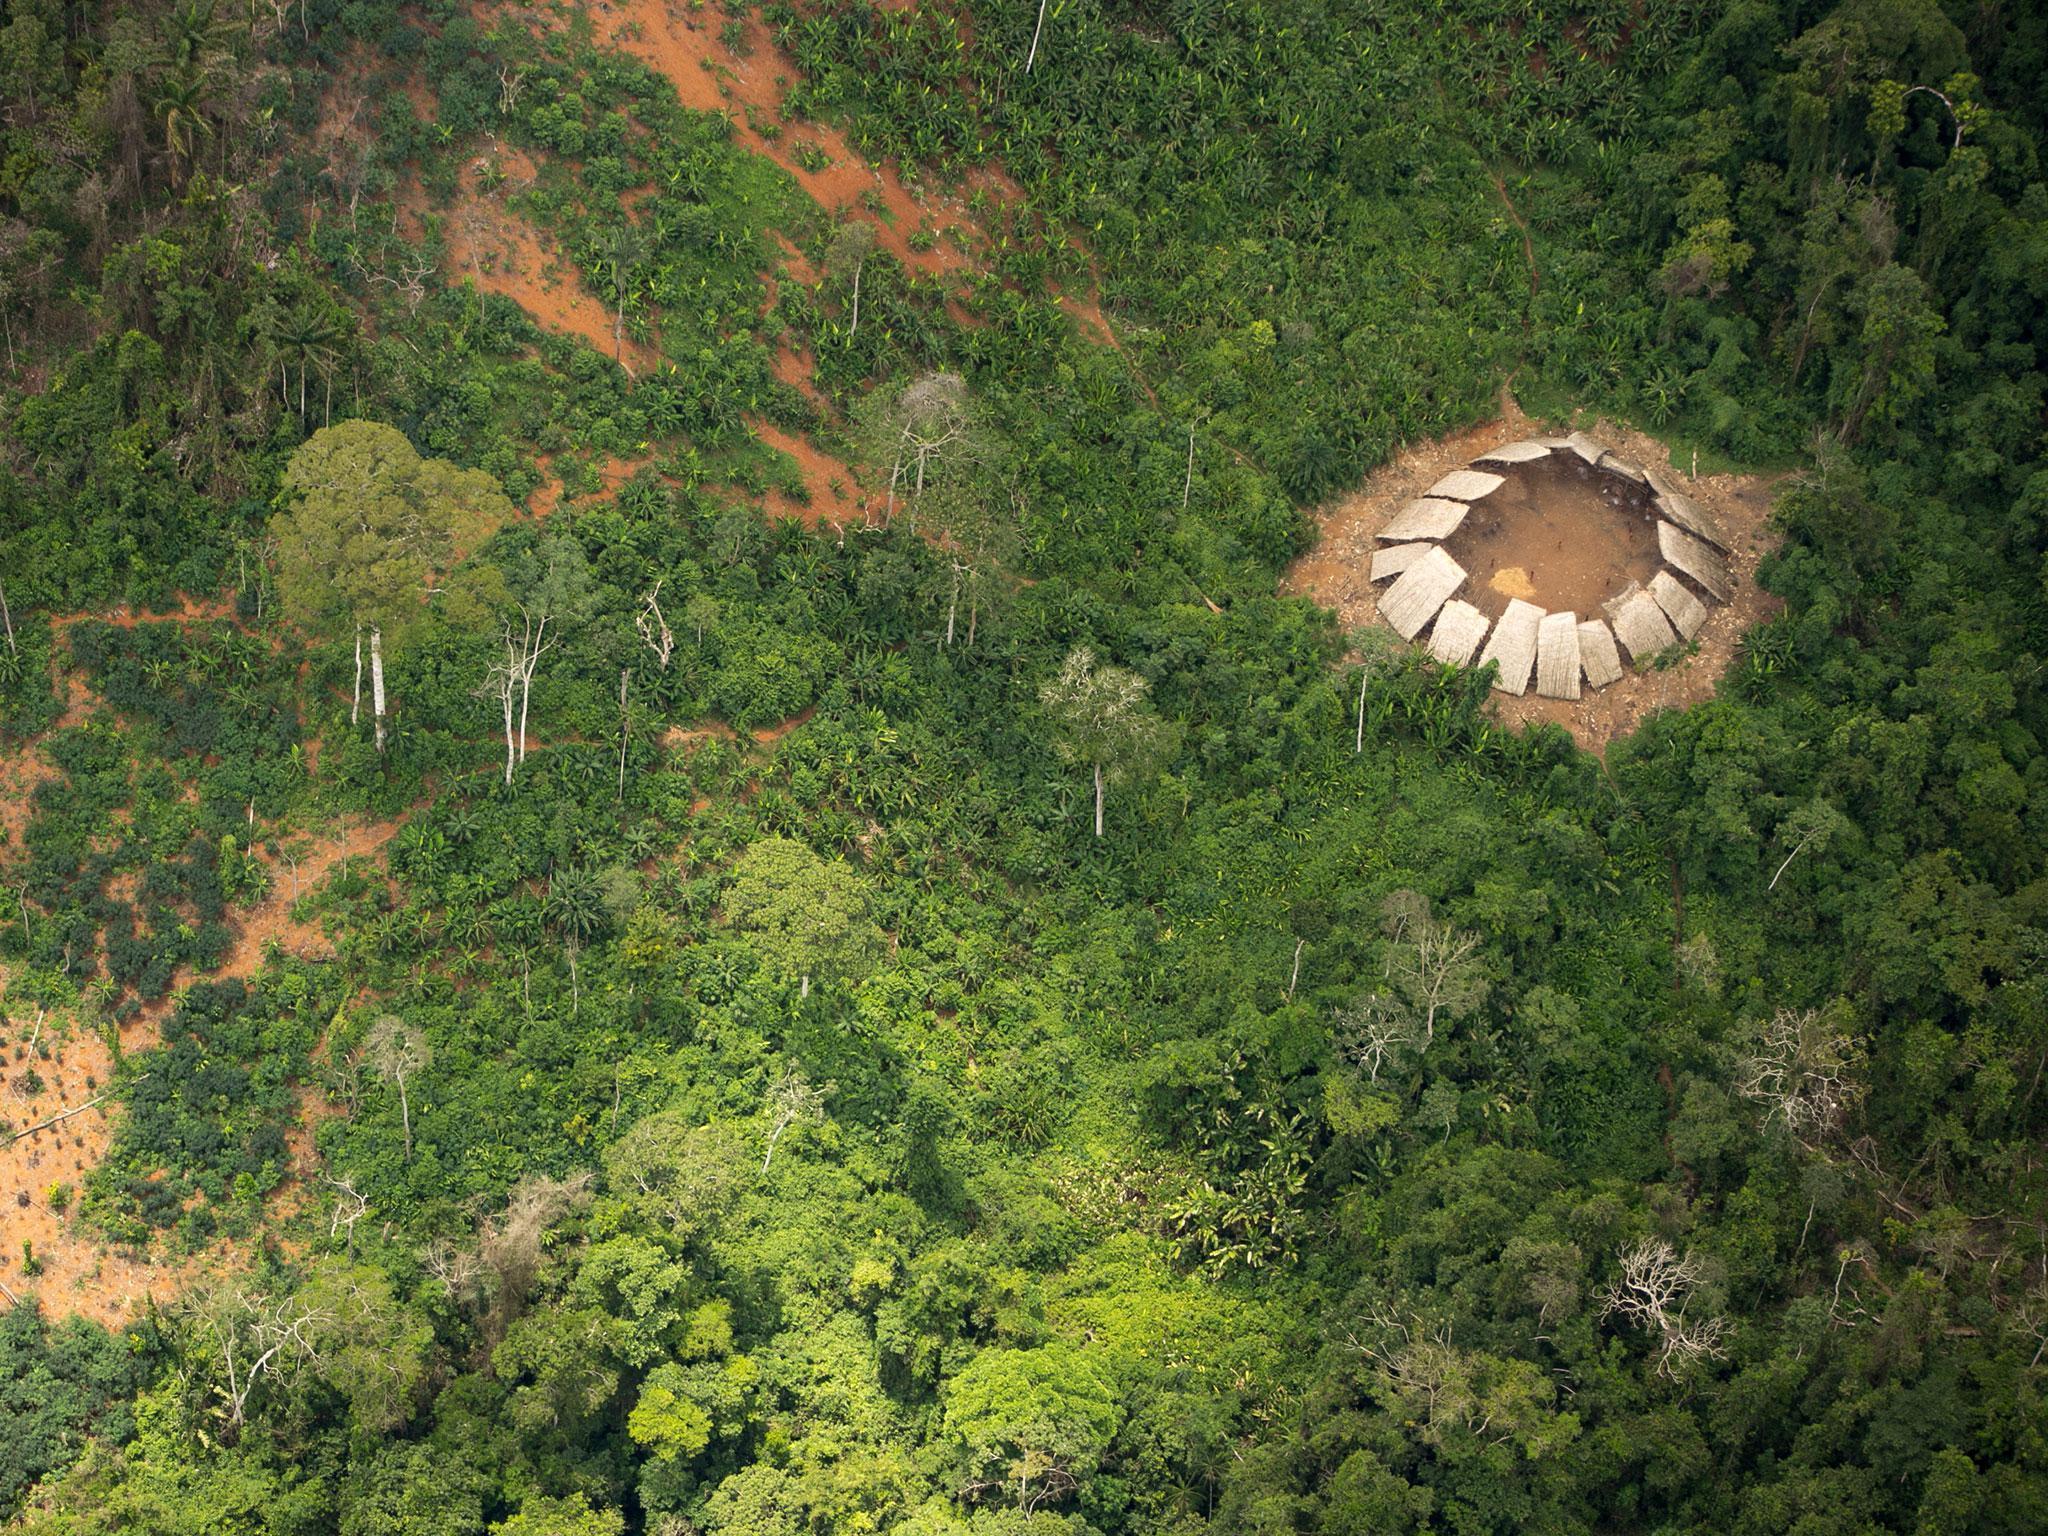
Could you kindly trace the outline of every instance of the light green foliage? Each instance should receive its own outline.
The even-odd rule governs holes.
[[[396,1296],[389,1276],[375,1267],[328,1261],[315,1269],[297,1299],[323,1320],[313,1332],[319,1376],[347,1400],[352,1419],[367,1432],[381,1435],[403,1428],[416,1412],[427,1376],[433,1329],[425,1315]]]
[[[0,1519],[36,1532],[1019,1536],[2034,1531],[2048,1496],[2038,1437],[2048,998],[2048,701],[2043,36],[2032,9],[1905,0],[1261,5],[955,5],[571,6],[544,28],[500,6],[12,0],[0,41],[0,731],[0,1039],[12,1092],[108,1093],[112,1151],[74,1170],[90,1119],[30,1134],[22,1189],[80,1188],[33,1245],[45,1316],[68,1302],[62,1246],[147,1243],[154,1300],[118,1335],[0,1322]],[[1536,432],[1644,424],[1732,523],[1749,596],[1653,687],[1686,691],[1592,755],[1407,646],[1346,635],[1287,575],[1330,503],[1409,445],[1483,437],[1509,386]],[[698,57],[782,98],[694,112],[651,65]],[[349,732],[357,626],[404,715],[377,748]],[[1118,792],[1117,837],[1077,856],[1083,787]],[[859,155],[903,178],[826,207]],[[387,1016],[433,1053],[359,1052]],[[106,1070],[78,1031],[120,1024]]]
[[[625,1525],[624,1515],[615,1509],[592,1509],[585,1494],[578,1493],[565,1497],[529,1495],[522,1501],[516,1514],[489,1527],[491,1536],[623,1536]]]
[[[970,1501],[1008,1502],[1025,1511],[1069,1497],[1094,1471],[1122,1418],[1114,1392],[1089,1353],[1066,1344],[1053,1342],[1033,1349],[991,1349],[977,1356],[946,1388],[944,1432],[959,1459],[962,1495]]]
[[[805,845],[785,837],[769,837],[750,845],[737,862],[721,903],[730,926],[745,937],[769,970],[785,979],[799,979],[807,995],[812,978],[855,979],[878,947],[879,936],[867,912],[867,894],[857,873],[842,860],[821,858]]]
[[[512,509],[489,476],[436,459],[423,459],[401,433],[377,422],[351,421],[317,432],[294,453],[280,484],[280,510],[272,523],[278,549],[280,591],[290,615],[313,628],[380,625],[395,637],[424,611],[430,577],[449,562],[459,538],[510,518]]]
[[[1102,837],[1104,785],[1124,782],[1158,770],[1171,755],[1177,743],[1177,733],[1153,711],[1144,679],[1128,669],[1098,662],[1093,649],[1082,645],[1069,653],[1055,676],[1042,685],[1038,699],[1052,729],[1053,744],[1064,759],[1088,766],[1093,775],[1095,790],[1095,836]]]

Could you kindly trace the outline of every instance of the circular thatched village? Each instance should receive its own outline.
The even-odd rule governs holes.
[[[1712,516],[1657,469],[1636,464],[1584,432],[1563,437],[1532,438],[1496,447],[1437,480],[1423,495],[1406,502],[1377,534],[1370,579],[1390,583],[1377,598],[1380,616],[1407,641],[1424,640],[1430,655],[1449,665],[1498,664],[1495,688],[1516,696],[1534,688],[1548,698],[1575,700],[1624,676],[1623,654],[1638,668],[1700,632],[1712,603],[1727,602],[1733,591],[1729,539]]]

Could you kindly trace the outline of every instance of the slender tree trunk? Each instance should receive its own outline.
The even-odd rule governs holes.
[[[801,976],[800,983],[800,998],[807,999],[811,988],[811,976],[807,973]]]
[[[362,630],[359,622],[355,634],[355,673],[351,712],[351,727],[359,725],[359,718],[362,686],[363,662]]]
[[[857,264],[853,282],[852,311],[849,332],[849,341],[857,333],[860,311],[860,293],[864,262]]]
[[[902,473],[902,460],[900,452],[893,467],[888,490],[884,522],[884,528],[892,521],[896,500],[897,487],[900,482]]]
[[[370,630],[371,669],[375,743],[376,751],[381,755],[386,747],[386,698],[381,647],[381,626],[372,623]]]
[[[412,1151],[412,1141],[409,1116],[409,1100],[406,1090],[403,1074],[397,1076],[397,1085],[401,1099],[402,1118],[404,1129],[404,1162],[409,1164]]]
[[[1033,36],[1026,62],[1025,73],[1030,74],[1035,63],[1035,57],[1038,50],[1048,0],[1041,0]]]
[[[1365,700],[1370,671],[1362,670],[1357,712],[1357,730],[1354,751],[1355,755],[1362,754]]]
[[[944,643],[949,648],[954,643],[959,591],[960,585],[958,571],[956,566],[949,602],[948,619]]]
[[[501,700],[506,751],[506,758],[504,774],[505,783],[509,786],[513,781],[516,760],[514,728],[514,716],[509,676],[501,693]]]
[[[970,619],[967,643],[971,650],[974,646],[978,617],[978,585],[970,588]]]
[[[621,738],[619,754],[617,802],[622,804],[630,723],[627,692],[631,669],[621,668],[620,684]]]
[[[545,617],[526,648],[525,657],[520,669],[521,681],[521,701],[519,719],[519,760],[523,763],[526,753],[527,729],[531,684],[542,649],[542,640],[547,622]]]
[[[11,620],[11,612],[6,595],[4,582],[0,582],[0,627],[4,627],[5,639],[10,655],[18,654],[18,648]]]
[[[1095,805],[1094,810],[1094,835],[1098,840],[1103,836],[1104,816],[1104,778],[1101,766],[1097,764],[1094,768]]]
[[[1184,511],[1188,507],[1191,493],[1192,473],[1195,458],[1196,436],[1195,428],[1191,427],[1189,433],[1189,443],[1182,505]]]

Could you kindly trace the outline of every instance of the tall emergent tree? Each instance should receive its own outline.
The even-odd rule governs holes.
[[[800,980],[802,996],[808,997],[814,976],[844,976],[857,968],[876,948],[879,936],[867,912],[866,892],[853,868],[840,859],[825,860],[801,842],[776,835],[751,845],[738,861],[722,905],[734,929],[749,935],[756,951],[769,968]]]
[[[352,420],[318,431],[296,450],[287,466],[273,527],[278,549],[280,593],[294,621],[313,630],[353,632],[358,659],[352,722],[360,707],[362,636],[369,634],[376,747],[382,753],[386,744],[385,640],[395,639],[421,615],[437,574],[451,559],[459,528],[509,519],[514,510],[490,475],[419,455],[404,435],[384,424]]]
[[[1094,836],[1103,836],[1105,786],[1156,770],[1171,755],[1176,742],[1175,728],[1158,717],[1149,701],[1149,686],[1141,676],[1124,668],[1099,663],[1092,649],[1083,645],[1070,652],[1059,672],[1041,688],[1040,700],[1053,727],[1055,748],[1064,760],[1089,764],[1094,785]]]

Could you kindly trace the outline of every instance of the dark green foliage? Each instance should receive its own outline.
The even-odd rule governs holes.
[[[0,195],[0,305],[39,374],[9,372],[0,538],[22,649],[0,672],[9,732],[46,729],[75,667],[92,693],[86,720],[39,742],[52,770],[6,868],[11,1049],[24,1002],[199,977],[120,1074],[125,1106],[87,1213],[116,1236],[244,1237],[251,1267],[149,1335],[133,1378],[57,1366],[33,1320],[0,1336],[57,1417],[21,1438],[16,1485],[68,1459],[88,1418],[102,1441],[52,1491],[41,1529],[894,1531],[1059,1536],[1216,1532],[2027,1530],[2043,1503],[2041,1082],[2048,1053],[2048,471],[2041,467],[2042,27],[2031,15],[1894,0],[1805,5],[1054,4],[1028,76],[1035,3],[771,5],[766,20],[802,69],[790,101],[938,178],[990,160],[1016,180],[956,294],[871,252],[854,333],[838,280],[761,282],[785,238],[821,272],[842,221],[638,63],[454,4],[314,3],[272,27],[194,5],[77,20],[16,7]],[[1748,635],[1716,700],[1646,720],[1601,759],[1490,718],[1486,677],[1364,647],[1273,584],[1324,498],[1410,440],[1486,416],[1509,370],[1526,405],[1626,414],[1729,460],[1791,463],[1765,579],[1785,611]],[[488,677],[546,540],[526,523],[484,530],[388,663],[396,706],[384,759],[349,721],[351,656],[284,640],[260,536],[283,462],[333,411],[495,476],[514,499],[561,479],[545,538],[573,540],[591,579],[533,674],[529,748],[508,785]],[[971,638],[946,633],[962,541],[764,522],[751,501],[793,483],[750,419],[836,441],[935,371],[973,400],[981,455],[957,487],[1015,515]],[[479,195],[550,233],[575,284],[657,361],[627,369],[471,285],[442,223]],[[270,846],[352,811],[402,821],[379,856],[338,867],[302,905],[333,954],[209,982],[243,902],[282,901]],[[1165,728],[1094,841],[1086,776],[1061,758],[1041,697],[1080,647],[1136,677]],[[1842,1034],[1839,1112],[1799,1119],[1772,1098],[1767,1025],[1807,1014]],[[235,619],[49,625],[56,607],[233,584]],[[1459,952],[1457,1001],[1417,1035],[1421,919]],[[293,1305],[355,1308],[260,1380],[242,1372]],[[295,1198],[277,1201],[297,1092],[328,1105]],[[1676,1316],[1611,1303],[1641,1256],[1672,1266]],[[367,94],[361,144],[320,133],[343,72]],[[421,256],[389,215],[410,175],[430,203]],[[1099,295],[1122,346],[1097,347],[1058,302]],[[402,1083],[369,1045],[389,1017],[420,1044]],[[778,343],[814,356],[821,402],[774,377]],[[658,24],[756,35],[732,6]],[[502,182],[502,142],[533,156],[532,185]],[[134,165],[80,201],[91,158]],[[90,282],[49,281],[52,240]],[[1372,1055],[1360,1021],[1410,1029]],[[639,467],[607,498],[603,459]]]
[[[34,1303],[12,1306],[0,1319],[0,1414],[10,1430],[0,1448],[0,1514],[15,1515],[25,1492],[40,1478],[70,1462],[92,1435],[122,1442],[134,1431],[129,1399],[144,1378],[127,1343],[77,1318],[52,1328]]]

